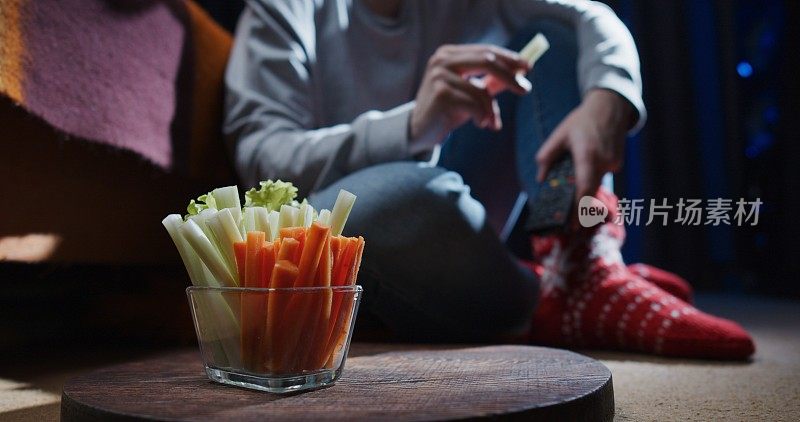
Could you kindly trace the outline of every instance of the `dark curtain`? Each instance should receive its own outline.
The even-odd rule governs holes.
[[[628,143],[625,169],[617,178],[617,194],[625,198],[661,201],[663,197],[673,206],[680,198],[695,199],[725,198],[763,201],[757,226],[711,226],[689,227],[677,224],[630,227],[624,253],[628,262],[643,261],[684,275],[698,288],[764,292],[800,296],[800,257],[795,257],[800,233],[796,219],[800,218],[800,167],[795,163],[800,153],[791,125],[800,122],[798,102],[800,69],[797,21],[800,16],[800,1],[786,0],[606,0],[632,31],[640,51],[645,97],[650,116],[646,128]],[[224,26],[232,31],[243,3],[237,0],[198,0]]]
[[[665,199],[675,205],[679,198],[725,198],[763,201],[757,226],[688,227],[679,225],[632,227],[624,253],[628,261],[639,260],[679,272],[700,289],[719,289],[800,295],[796,279],[800,265],[795,253],[800,231],[792,219],[799,213],[800,173],[794,162],[800,155],[789,125],[798,119],[798,39],[796,26],[799,2],[727,0],[643,1],[621,0],[608,2],[632,30],[640,51],[646,103],[650,113],[648,124],[638,136],[628,142],[627,167],[618,180],[617,193],[630,198]]]

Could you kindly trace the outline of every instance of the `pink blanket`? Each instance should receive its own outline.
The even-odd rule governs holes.
[[[219,128],[222,92],[221,79],[230,44],[230,36],[215,24],[193,3],[174,0],[4,0],[0,21],[0,92],[70,137],[83,139],[135,152],[163,169],[190,169],[193,161],[212,154],[219,161],[225,162]]]

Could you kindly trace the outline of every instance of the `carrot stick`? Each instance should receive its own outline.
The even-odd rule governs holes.
[[[288,238],[293,238],[299,241],[302,247],[306,236],[304,227],[287,227],[280,229],[279,238],[283,239]]]
[[[361,262],[365,244],[365,241],[363,237],[359,236],[357,240],[357,251],[354,258],[353,262],[348,273],[347,280],[347,285],[355,285]]]
[[[246,250],[244,287],[260,287],[262,259],[260,255],[265,241],[265,233],[261,231],[252,231],[247,233]]]
[[[355,293],[349,292],[342,292],[332,318],[336,318],[334,325],[330,331],[327,349],[326,351],[327,361],[323,366],[328,367],[333,365],[336,352],[347,341],[351,320],[354,316],[352,312],[355,297]],[[347,285],[351,286],[356,283],[358,273],[360,269],[365,243],[364,237],[359,236],[356,240],[357,247],[356,252],[351,263],[344,263],[349,269],[346,281]]]
[[[355,295],[355,292],[338,292],[338,296],[340,305],[335,316],[335,322],[333,325],[325,352],[323,356],[326,360],[324,367],[330,367],[334,360],[336,353],[347,339],[351,321]]]
[[[299,246],[299,242],[293,238],[286,238],[281,240],[280,245],[280,249],[277,256],[276,261],[283,260],[287,260],[293,262],[294,257]],[[293,287],[290,285],[288,286],[279,286],[282,287]]]
[[[285,337],[284,333],[286,329],[286,319],[282,312],[292,293],[271,291],[269,294],[267,328],[268,335],[270,339],[269,343],[271,346],[269,353],[270,361],[270,370],[274,373],[283,373],[288,372],[282,360],[284,353],[283,348],[287,347],[286,343],[281,339]],[[272,287],[280,287],[291,286],[296,278],[298,273],[298,267],[288,260],[278,260],[275,264],[271,280]]]
[[[320,263],[318,267],[316,280],[318,280],[317,284],[323,287],[331,287],[332,283],[332,276],[333,254],[331,247],[331,237],[326,235],[326,241],[323,250]],[[323,309],[325,312],[326,317],[329,317],[331,312],[330,303],[327,303]]]
[[[269,242],[265,242],[262,247],[262,263],[261,267],[262,267],[260,287],[266,288],[271,287],[271,278],[276,259],[275,247],[273,243]]]
[[[245,240],[240,242],[234,242],[234,252],[238,275],[240,284],[244,284],[245,274],[245,262],[247,242]]]
[[[350,321],[354,316],[352,314],[352,308],[354,300],[354,293],[342,293],[346,296],[343,301],[341,296],[337,307],[335,316],[336,320],[330,334],[328,348],[326,349],[327,361],[324,365],[328,366],[332,365],[336,351],[346,340],[349,333]],[[363,237],[359,236],[356,241],[357,249],[352,264],[348,265],[350,269],[348,272],[346,282],[348,286],[355,285],[360,268],[365,245],[365,241]],[[330,340],[336,339],[335,343]]]
[[[350,320],[345,313],[352,307],[352,293],[348,292],[340,292],[334,295],[332,303],[331,316],[327,329],[326,346],[324,355],[319,357],[331,360],[340,341],[342,327],[344,327],[346,332],[349,325],[344,324]],[[342,237],[341,242],[346,245],[343,250],[334,270],[334,277],[333,284],[339,286],[354,284],[357,273],[360,266],[360,261],[364,246],[364,241],[362,237],[356,238],[348,238]]]
[[[335,327],[338,316],[338,309],[340,308],[342,300],[342,292],[332,293],[329,317],[326,323],[323,327],[323,332],[319,341],[321,345],[320,350],[314,357],[314,361],[313,365],[321,367],[327,359],[329,340]],[[354,256],[357,249],[355,242],[351,242],[351,239],[341,236],[337,236],[336,238],[340,244],[340,252],[338,257],[334,261],[334,266],[332,272],[331,286],[343,285],[347,266],[344,265],[348,258]]]
[[[302,271],[300,267],[300,262],[302,254],[305,249],[306,237],[307,239],[305,227],[300,227],[293,228],[293,237],[300,243],[294,257],[293,262],[297,265],[299,270]]]
[[[301,256],[305,241],[305,229],[301,227],[290,227],[281,229],[279,239],[283,240],[290,239],[297,241],[297,247],[292,250],[292,255],[284,258],[292,261],[297,266],[299,266]]]
[[[263,303],[257,293],[246,291],[241,293],[240,309],[241,331],[241,356],[243,364],[249,370],[257,372],[260,365],[256,349],[257,338],[263,330],[260,328],[263,312]],[[266,233],[258,231],[247,232],[245,256],[245,267],[243,283],[243,287],[259,287],[261,277],[262,249]]]
[[[310,227],[307,234],[300,258],[299,273],[294,287],[311,287],[314,282],[313,278],[317,275],[317,268],[326,246],[328,247],[328,252],[330,252],[330,245],[328,241],[330,228],[315,222]]]
[[[318,316],[318,308],[322,305],[319,294],[315,292],[306,294],[297,294],[290,301],[286,309],[286,314],[296,316],[291,320],[295,325],[288,331],[287,346],[294,348],[291,352],[287,348],[287,353],[291,353],[295,358],[293,369],[300,369],[304,362],[304,358],[313,335],[313,326]],[[313,223],[306,232],[307,236],[301,257],[298,276],[294,287],[311,287],[318,284],[315,279],[318,274],[318,269],[322,256],[326,255],[326,260],[330,254],[330,245],[329,241],[330,227],[317,223]],[[330,285],[330,271],[326,270],[324,275]]]
[[[257,362],[261,371],[266,371],[269,367],[268,359],[270,358],[269,336],[267,332],[268,320],[269,316],[267,314],[269,299],[269,292],[267,296],[262,298],[260,294],[258,298],[261,302],[260,306],[259,313],[252,316],[255,318],[260,318],[261,323],[259,326],[259,342],[255,349],[258,357]],[[272,275],[275,263],[275,257],[274,245],[270,242],[265,242],[262,247],[261,254],[262,263],[261,266],[261,278],[259,286],[263,288],[270,287]]]
[[[280,238],[293,238],[297,239],[298,237],[298,229],[302,230],[304,228],[300,227],[285,227],[280,229],[279,234]]]
[[[303,355],[300,365],[300,369],[316,370],[321,368],[323,361],[317,367],[315,363],[320,360],[319,356],[324,354],[327,344],[327,337],[328,325],[331,317],[332,297],[332,291],[328,289],[322,291],[320,296],[315,294],[310,314],[312,317],[303,330],[308,332],[307,341],[297,348]],[[332,262],[333,258],[331,237],[327,236],[319,265],[316,272],[315,281],[315,286],[331,287]]]
[[[280,249],[276,258],[276,262],[283,261],[291,262],[296,267],[293,259],[299,246],[299,242],[293,238],[289,237],[278,241],[280,244]],[[271,296],[286,296],[284,300],[277,301],[276,304],[272,304],[272,299],[269,299],[268,315],[272,316],[272,318],[281,318],[284,310],[291,296],[287,293],[272,293]],[[275,288],[291,288],[295,281],[294,277],[287,285],[288,279],[275,279],[275,274],[273,270],[270,287]]]
[[[338,259],[341,252],[341,236],[331,236],[330,240],[331,244],[332,262],[332,268],[334,264]]]
[[[335,263],[333,274],[332,284],[336,286],[345,285],[347,278],[347,274],[354,258],[357,252],[358,246],[356,239],[352,238],[341,237],[340,239],[342,251],[339,259]]]
[[[346,279],[348,270],[352,265],[351,263],[358,251],[358,243],[355,238],[340,237],[340,241],[343,249],[333,271],[333,276],[332,285],[337,286],[342,286],[346,284]],[[336,321],[339,317],[339,310],[341,306],[343,295],[339,294],[334,296],[332,306],[332,318],[327,329],[327,338],[326,342],[329,343],[335,327]]]

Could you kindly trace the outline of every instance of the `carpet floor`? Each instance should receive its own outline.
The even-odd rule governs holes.
[[[800,302],[739,296],[701,295],[698,299],[698,308],[739,321],[754,334],[758,351],[751,362],[739,363],[654,358],[650,356],[611,352],[582,351],[600,360],[612,370],[616,405],[616,421],[647,421],[694,420],[698,421],[755,420],[800,421]],[[149,351],[122,350],[99,355],[71,352],[56,359],[22,358],[17,362],[5,358],[0,364],[0,421],[18,421],[58,420],[61,388],[67,378],[97,366],[145,356]]]
[[[701,295],[697,299],[699,309],[738,321],[754,335],[757,351],[752,361],[743,363],[666,359],[620,353],[583,351],[588,355],[601,360],[613,373],[617,421],[664,421],[668,420],[695,421],[800,421],[800,302],[744,297]]]

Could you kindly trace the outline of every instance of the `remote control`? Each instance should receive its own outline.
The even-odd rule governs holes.
[[[550,168],[544,182],[540,183],[540,188],[537,196],[529,201],[529,214],[526,226],[528,232],[539,234],[564,228],[568,223],[575,199],[576,188],[573,162],[571,155],[567,154]]]

